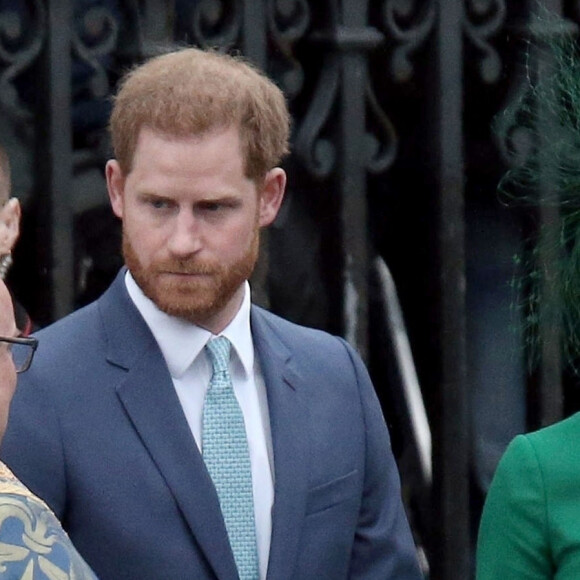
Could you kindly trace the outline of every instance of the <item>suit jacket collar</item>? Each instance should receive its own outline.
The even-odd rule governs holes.
[[[293,577],[292,563],[297,562],[300,534],[305,515],[309,462],[306,453],[309,447],[308,417],[309,411],[300,387],[303,380],[288,348],[285,343],[276,318],[257,307],[252,307],[251,321],[256,353],[259,358],[267,392],[271,427],[274,460],[275,480],[274,504],[272,518],[272,535],[267,579],[272,580],[286,580]]]
[[[109,289],[98,301],[107,342],[107,361],[128,371],[117,387],[117,394],[132,424],[162,475],[197,543],[219,580],[233,580],[238,578],[234,560],[229,544],[216,492],[188,425],[159,348],[149,329],[128,295],[123,278],[126,269],[122,269]],[[272,518],[272,535],[267,580],[289,580],[294,572],[290,564],[297,561],[299,534],[305,514],[309,463],[307,454],[309,435],[307,428],[309,411],[300,388],[302,379],[284,339],[276,318],[257,307],[252,307],[251,322],[256,354],[259,358],[267,391],[273,447],[275,478],[275,494]],[[162,436],[171,428],[171,437]]]
[[[129,297],[123,280],[124,270],[122,270],[109,289],[98,302],[107,339],[107,358],[111,363],[126,369],[126,375],[117,386],[117,394],[133,426],[164,479],[194,537],[195,541],[220,580],[233,580],[238,578],[235,564],[228,540],[216,492],[188,425],[161,353],[149,329]]]

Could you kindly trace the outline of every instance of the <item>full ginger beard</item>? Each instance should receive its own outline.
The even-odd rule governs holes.
[[[123,252],[125,263],[136,282],[143,292],[159,309],[167,314],[202,326],[225,308],[243,283],[250,277],[255,267],[259,250],[259,229],[256,225],[252,241],[244,254],[233,263],[227,264],[212,262],[201,262],[197,259],[171,259],[154,263],[148,267],[143,267],[128,237],[123,231]],[[204,275],[199,278],[176,279],[163,276],[163,272],[195,274]]]

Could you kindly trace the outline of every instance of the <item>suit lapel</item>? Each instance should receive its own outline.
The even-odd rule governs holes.
[[[301,396],[298,386],[302,380],[299,373],[295,368],[289,351],[279,338],[265,318],[265,314],[257,308],[252,308],[252,331],[257,355],[258,355],[267,391],[271,428],[274,460],[275,484],[274,506],[272,516],[272,535],[267,579],[272,580],[285,580],[292,577],[291,563],[296,562],[302,525],[305,513],[309,463],[308,450],[309,432],[308,408]]]
[[[108,360],[112,363],[127,369],[126,378],[117,386],[117,394],[133,426],[164,479],[192,532],[199,547],[220,580],[231,580],[239,578],[227,536],[216,492],[182,410],[168,371],[159,349],[148,328],[126,293],[124,282],[118,278],[111,294],[102,298],[100,306],[103,310],[103,320],[112,321],[106,331],[109,339]]]

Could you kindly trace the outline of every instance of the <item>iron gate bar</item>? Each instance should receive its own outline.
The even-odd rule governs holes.
[[[439,304],[440,413],[437,422],[435,440],[439,442],[434,449],[434,481],[435,501],[433,523],[442,533],[433,530],[433,539],[437,545],[432,563],[434,580],[464,580],[470,577],[469,487],[468,483],[469,467],[470,427],[468,408],[465,301],[466,297],[464,199],[463,120],[463,23],[465,18],[463,0],[440,0],[437,29],[437,63],[435,127],[436,150],[437,206],[436,239],[438,259],[437,277]]]
[[[38,184],[40,215],[47,235],[48,263],[42,265],[47,271],[50,289],[46,308],[52,320],[58,320],[73,310],[74,298],[74,247],[72,211],[69,199],[72,194],[72,181],[71,70],[71,36],[73,28],[72,2],[68,0],[47,0],[47,35],[41,62],[43,82],[37,87],[39,91],[46,91],[46,98],[39,100],[42,104],[37,114],[38,143],[36,152],[38,164],[45,171],[39,171],[37,177],[43,181]]]
[[[342,3],[342,13],[333,33],[333,38],[340,62],[341,80],[339,97],[340,119],[338,174],[338,189],[340,197],[340,216],[343,296],[342,301],[343,335],[359,352],[364,359],[368,359],[369,342],[368,313],[370,258],[367,195],[367,177],[368,153],[365,149],[366,135],[366,89],[368,82],[368,52],[376,47],[383,39],[382,35],[368,24],[368,1],[350,0]]]
[[[561,355],[561,343],[562,333],[560,289],[561,285],[557,265],[560,261],[560,229],[561,219],[555,182],[557,169],[549,152],[555,134],[554,121],[550,112],[546,111],[544,102],[536,102],[540,142],[538,146],[538,153],[540,172],[539,190],[535,192],[539,200],[540,227],[537,259],[543,274],[541,278],[539,329],[541,345],[541,359],[538,383],[535,387],[536,405],[532,405],[533,413],[528,418],[529,427],[533,429],[549,425],[561,419],[564,414],[563,361]],[[544,22],[542,15],[544,10],[537,7],[530,17],[535,20],[535,12],[540,11],[540,22],[530,24],[532,42],[535,49],[531,56],[530,66],[534,67],[539,80],[549,76],[555,65],[553,57],[545,48],[544,41],[549,46],[561,36],[576,33],[576,27],[572,25],[562,27],[563,18],[557,25],[551,21]],[[563,16],[562,2],[558,0],[547,3],[552,15]]]
[[[267,6],[267,0],[255,1],[249,2],[244,2],[244,7],[242,47],[243,54],[252,61],[260,68],[265,71],[267,70],[266,34],[267,26],[266,10],[273,8]]]

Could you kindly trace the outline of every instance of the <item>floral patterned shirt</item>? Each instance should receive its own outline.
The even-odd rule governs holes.
[[[54,514],[43,501],[30,492],[12,473],[4,464],[0,461],[0,579],[9,580],[97,580],[94,574],[76,550]]]

